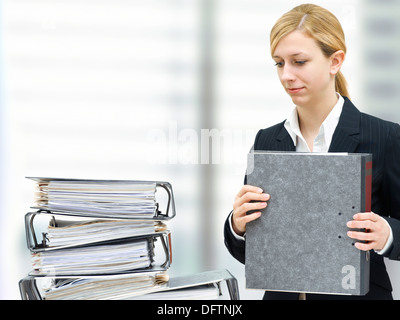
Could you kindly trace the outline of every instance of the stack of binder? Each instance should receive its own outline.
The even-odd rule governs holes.
[[[38,210],[25,214],[25,224],[27,245],[31,253],[33,270],[19,284],[22,299],[175,299],[192,297],[193,299],[218,298],[221,294],[220,282],[226,282],[231,299],[238,299],[237,280],[226,270],[213,271],[195,275],[170,279],[167,272],[172,262],[171,235],[165,224],[176,215],[172,187],[168,182],[154,181],[119,180],[90,180],[29,177],[36,182],[35,204],[32,208]],[[165,208],[165,213],[161,212],[161,202]],[[157,194],[161,189],[162,195]]]

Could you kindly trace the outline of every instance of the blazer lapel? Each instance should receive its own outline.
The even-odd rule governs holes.
[[[354,153],[359,145],[360,125],[360,112],[347,97],[344,97],[345,102],[343,108],[338,124],[333,135],[330,147],[328,152],[343,152]],[[274,145],[269,150],[282,151],[297,151],[290,136],[284,127],[283,122],[280,130],[276,136]]]
[[[342,112],[340,117],[339,122],[333,135],[331,144],[328,152],[343,152],[354,153],[359,145],[360,125],[360,117],[361,113],[359,111],[352,103],[347,97],[344,97],[345,101]]]
[[[296,151],[296,149],[292,139],[287,131],[283,125],[280,131],[276,137],[276,142],[275,151]]]

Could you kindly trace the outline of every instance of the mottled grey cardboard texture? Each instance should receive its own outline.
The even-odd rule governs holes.
[[[366,171],[365,163],[373,160],[370,154],[326,154],[281,152],[275,153],[255,151],[249,154],[247,184],[258,186],[271,195],[267,208],[263,210],[260,218],[248,224],[246,228],[246,256],[245,271],[247,288],[281,291],[361,295],[369,291],[369,253],[358,250],[354,245],[354,240],[348,237],[346,223],[351,220],[354,214],[365,211],[366,172],[371,175],[371,170]]]

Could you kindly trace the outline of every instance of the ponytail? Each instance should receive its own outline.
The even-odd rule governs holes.
[[[348,97],[349,99],[349,94],[347,86],[347,82],[344,76],[340,70],[336,75],[335,82],[335,86],[336,92],[337,92],[342,96]]]

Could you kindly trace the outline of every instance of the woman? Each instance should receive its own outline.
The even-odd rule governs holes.
[[[347,227],[366,229],[367,232],[348,231],[348,236],[359,241],[354,245],[360,250],[371,250],[370,291],[366,296],[346,296],[307,294],[307,299],[392,299],[392,288],[382,257],[400,261],[400,126],[359,112],[348,98],[347,84],[340,70],[345,59],[346,49],[344,33],[338,19],[331,13],[317,5],[299,5],[281,17],[273,27],[270,36],[271,54],[276,65],[280,81],[296,107],[286,121],[258,132],[253,146],[254,150],[314,152],[340,152],[373,153],[373,173],[372,212],[361,212],[354,216],[354,220],[348,222]],[[246,180],[235,199],[232,211],[226,220],[224,232],[226,245],[231,254],[243,264],[245,260],[245,238],[246,224],[260,217],[260,210],[267,207],[270,196],[267,190],[261,190],[254,186],[246,185]],[[266,292],[263,299],[298,299],[299,293]],[[254,213],[247,214],[248,210]]]

